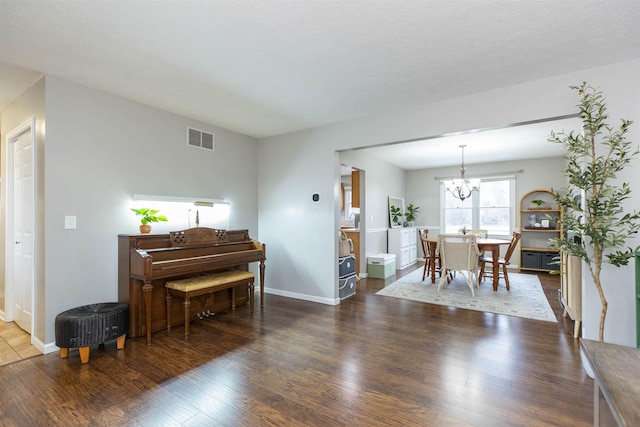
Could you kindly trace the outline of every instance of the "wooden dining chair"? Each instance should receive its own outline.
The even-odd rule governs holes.
[[[514,252],[521,235],[519,232],[513,232],[511,242],[508,247],[506,252],[504,258],[499,258],[497,262],[502,271],[499,270],[499,278],[503,277],[505,281],[507,290],[510,290],[510,286],[508,277],[507,266],[510,265],[510,259]],[[484,277],[493,278],[493,259],[491,254],[480,256],[480,272],[478,278],[478,286]]]
[[[423,271],[422,281],[424,281],[426,276],[430,273],[431,267],[431,263],[429,247],[429,243],[426,239],[428,238],[429,229],[418,229],[423,252],[425,260]],[[440,269],[441,261],[436,249],[435,268],[437,273],[440,273]]]
[[[422,281],[424,281],[426,276],[430,270],[430,254],[427,241],[428,235],[428,229],[418,229],[419,236],[425,261],[423,272]]]

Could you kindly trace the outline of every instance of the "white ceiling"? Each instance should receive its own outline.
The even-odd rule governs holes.
[[[361,1],[257,0],[178,1],[76,0],[0,0],[0,112],[44,73],[58,77],[248,135],[261,138],[469,94],[640,57],[640,2],[636,0],[558,0],[514,1],[381,0]],[[480,158],[468,141],[468,164]],[[501,148],[506,158],[515,140],[512,136]],[[387,159],[398,154],[400,149],[383,153]],[[542,144],[524,144],[528,151]]]

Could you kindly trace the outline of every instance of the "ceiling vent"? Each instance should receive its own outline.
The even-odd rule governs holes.
[[[192,128],[187,127],[187,143],[189,146],[196,147],[212,151],[214,151],[215,135],[211,133],[209,133]]]

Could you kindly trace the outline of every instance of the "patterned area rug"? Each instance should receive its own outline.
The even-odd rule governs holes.
[[[557,323],[557,319],[547,299],[537,276],[514,273],[509,273],[510,291],[507,291],[502,279],[497,292],[493,291],[490,281],[486,278],[481,284],[480,289],[475,288],[475,297],[472,296],[465,278],[458,272],[455,277],[448,286],[443,285],[439,293],[437,291],[438,277],[433,285],[427,277],[422,283],[422,267],[379,291],[375,295],[388,296],[434,304],[520,317]]]

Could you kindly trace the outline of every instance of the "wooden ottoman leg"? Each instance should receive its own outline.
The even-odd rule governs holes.
[[[64,359],[68,358],[69,352],[69,348],[60,348],[60,355],[62,359]]]
[[[80,347],[79,350],[81,364],[85,364],[89,362],[90,350],[90,346],[85,346],[87,347]]]
[[[126,337],[126,333],[117,338],[117,349],[119,350],[124,349]]]

